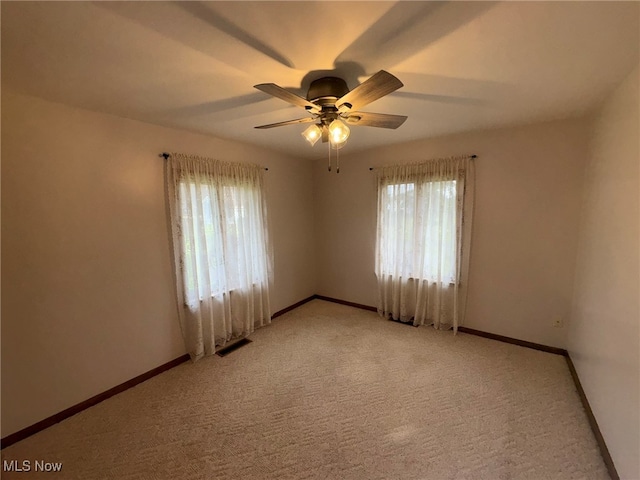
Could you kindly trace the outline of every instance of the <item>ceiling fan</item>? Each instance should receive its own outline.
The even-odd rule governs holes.
[[[311,82],[306,98],[296,95],[273,83],[255,84],[255,88],[294,105],[302,107],[313,116],[254,127],[258,129],[266,129],[288,125],[307,123],[315,123],[301,134],[313,145],[321,138],[323,142],[329,141],[334,148],[341,148],[346,142],[350,131],[347,125],[396,129],[405,122],[406,116],[364,112],[359,111],[359,109],[378,99],[391,93],[404,85],[400,80],[388,72],[381,70],[350,91],[345,81],[337,77],[324,77]]]

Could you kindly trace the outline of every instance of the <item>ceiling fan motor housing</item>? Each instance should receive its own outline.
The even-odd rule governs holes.
[[[349,89],[346,83],[343,79],[335,77],[323,77],[311,82],[307,95],[307,100],[322,106],[327,105],[334,105],[335,101],[348,93]]]

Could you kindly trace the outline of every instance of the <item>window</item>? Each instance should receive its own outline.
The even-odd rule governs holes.
[[[208,295],[215,296],[242,288],[245,279],[249,281],[249,285],[259,283],[267,276],[266,267],[266,252],[261,244],[264,240],[260,221],[248,218],[251,211],[256,211],[247,204],[255,197],[251,187],[226,185],[218,186],[202,183],[184,181],[179,184],[178,195],[182,236],[182,256],[184,268],[184,290],[188,305],[196,304]],[[258,230],[247,225],[251,220]]]
[[[466,299],[473,205],[474,177],[473,156],[440,158],[413,164],[390,165],[376,169],[378,200],[377,234],[375,266],[378,288],[377,310],[380,315],[416,325],[432,325],[439,329],[457,328],[464,316]]]
[[[449,181],[428,181],[386,184],[380,189],[378,235],[379,257],[378,272],[384,275],[395,275],[405,279],[416,279],[444,283],[454,283],[456,276],[456,180]]]
[[[270,257],[263,175],[264,169],[256,165],[225,162],[209,158],[175,153],[169,156],[166,170],[167,190],[170,213],[179,321],[187,349],[193,360],[214,353],[216,348],[232,339],[248,335],[256,328],[270,323],[271,315],[269,296],[270,274]]]

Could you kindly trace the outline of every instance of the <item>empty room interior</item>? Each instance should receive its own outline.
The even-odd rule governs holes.
[[[2,216],[1,395],[2,478],[127,479],[640,479],[640,135],[640,2],[434,2],[414,1],[156,2],[75,2],[1,1],[1,212]]]

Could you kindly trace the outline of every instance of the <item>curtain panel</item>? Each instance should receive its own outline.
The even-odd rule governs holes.
[[[474,163],[471,157],[454,157],[413,164],[387,166],[376,169],[377,183],[377,232],[375,270],[378,287],[378,313],[384,317],[420,325],[432,325],[438,329],[456,329],[464,320],[466,301],[474,191]]]
[[[247,336],[256,328],[270,323],[269,289],[271,281],[271,254],[268,235],[266,207],[263,189],[263,169],[255,165],[227,163],[211,159],[174,153],[169,156],[166,167],[166,179],[175,267],[175,278],[180,325],[187,350],[193,360],[215,353],[216,346],[221,346],[232,339]]]

